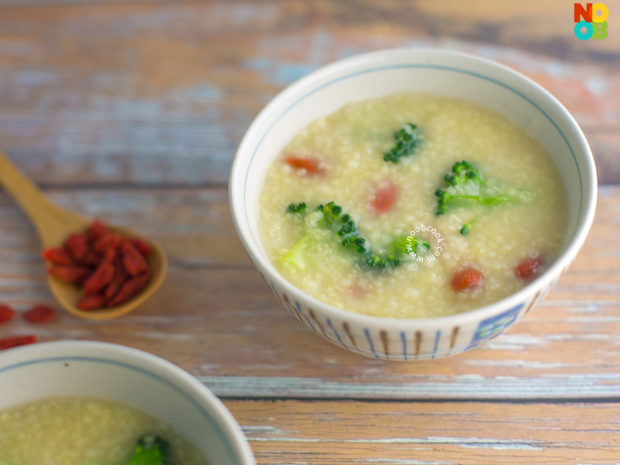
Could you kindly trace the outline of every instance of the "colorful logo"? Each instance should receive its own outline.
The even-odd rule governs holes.
[[[596,39],[605,39],[608,35],[607,27],[608,27],[607,19],[609,15],[609,9],[604,3],[586,3],[585,7],[579,3],[574,3],[574,33],[577,38],[581,40],[587,40],[591,38]]]

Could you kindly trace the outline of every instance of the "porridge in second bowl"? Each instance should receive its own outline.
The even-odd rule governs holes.
[[[0,465],[158,465],[208,465],[202,453],[165,423],[145,413],[115,402],[79,397],[60,397],[38,401],[0,412]]]

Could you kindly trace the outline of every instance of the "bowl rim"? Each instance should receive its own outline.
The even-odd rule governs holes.
[[[139,372],[140,374],[155,378],[177,392],[201,409],[201,413],[210,418],[221,439],[226,441],[229,452],[235,460],[241,460],[240,465],[255,465],[255,459],[246,437],[236,419],[219,398],[206,386],[184,369],[157,355],[132,347],[109,342],[74,340],[59,340],[33,344],[17,347],[0,354],[0,374],[25,366],[59,360],[105,363]],[[41,399],[49,397],[44,394]],[[161,374],[156,372],[161,370]]]
[[[310,303],[312,308],[338,320],[349,320],[366,327],[373,327],[380,325],[384,328],[396,330],[416,329],[421,330],[435,329],[439,325],[445,326],[483,320],[519,306],[528,301],[529,296],[551,284],[574,259],[585,240],[593,222],[597,200],[597,175],[592,153],[584,134],[575,119],[556,97],[529,77],[501,63],[472,54],[458,51],[428,48],[395,48],[360,54],[331,63],[308,74],[283,89],[259,112],[246,131],[239,145],[232,164],[229,177],[229,204],[235,229],[247,252],[258,270],[277,283],[277,287]],[[360,67],[367,71],[377,66],[371,62],[379,58],[408,63],[428,64],[448,60],[467,60],[470,66],[478,64],[503,74],[505,78],[517,79],[523,87],[531,89],[530,97],[499,81],[493,81],[518,93],[545,116],[546,112],[535,101],[543,101],[556,111],[566,125],[566,132],[575,137],[573,144],[569,143],[562,131],[557,128],[571,150],[582,155],[583,169],[579,169],[583,201],[580,221],[576,226],[563,251],[542,274],[519,290],[497,301],[459,313],[434,317],[414,318],[399,318],[362,314],[339,308],[319,300],[294,285],[281,275],[269,259],[256,250],[252,241],[248,240],[249,224],[242,216],[245,210],[241,177],[248,177],[250,171],[248,163],[241,164],[242,153],[255,151],[252,144],[259,130],[264,131],[263,137],[288,110],[283,105],[293,97],[297,95],[296,103],[327,85],[344,78],[341,74],[347,70]],[[316,84],[332,76],[332,80],[327,83]],[[276,117],[279,108],[281,114]],[[263,128],[265,122],[270,123]]]

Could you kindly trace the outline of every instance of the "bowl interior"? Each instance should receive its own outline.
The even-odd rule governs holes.
[[[255,463],[248,456],[249,447],[232,417],[218,399],[196,380],[179,368],[161,359],[136,350],[110,344],[78,342],[63,342],[42,344],[12,350],[0,357],[0,410],[51,397],[66,396],[82,396],[110,400],[134,407],[166,422],[199,448],[211,463],[234,465]]]
[[[237,153],[231,177],[231,202],[238,229],[253,258],[267,261],[258,233],[259,196],[267,169],[288,141],[301,129],[317,118],[328,115],[350,102],[404,92],[426,93],[465,99],[497,111],[522,128],[532,137],[540,141],[555,162],[565,186],[568,206],[568,224],[563,253],[573,246],[575,236],[584,235],[592,215],[596,181],[588,145],[572,117],[549,93],[529,79],[493,62],[454,52],[393,50],[363,55],[333,64],[308,76],[285,90],[265,108],[249,129]]]

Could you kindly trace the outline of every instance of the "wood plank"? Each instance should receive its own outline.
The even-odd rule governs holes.
[[[512,329],[486,347],[448,359],[415,363],[387,363],[354,355],[322,341],[292,317],[277,302],[254,269],[234,233],[227,209],[224,189],[67,189],[47,191],[52,199],[64,207],[114,223],[129,226],[161,242],[170,256],[171,264],[168,279],[155,298],[129,316],[108,322],[82,321],[62,312],[52,325],[32,326],[19,319],[0,327],[0,334],[36,333],[41,340],[88,339],[116,342],[158,353],[189,370],[220,395],[231,397],[252,397],[436,399],[578,399],[620,399],[620,316],[620,251],[617,240],[620,230],[620,187],[602,188],[595,225],[582,252],[545,301]],[[0,195],[0,301],[8,301],[24,312],[32,303],[52,301],[45,284],[45,273],[34,231],[5,195]]]
[[[226,401],[227,406],[241,424],[259,464],[340,464],[344,463],[406,465],[511,465],[517,463],[555,465],[578,464],[616,465],[620,456],[620,411],[617,404],[507,404],[451,403],[317,402],[280,401],[272,402]]]
[[[299,2],[288,0],[277,2],[209,2],[141,3],[91,2],[76,4],[31,1],[28,7],[0,5],[0,138],[6,151],[36,180],[47,185],[121,184],[162,185],[225,185],[234,151],[254,115],[284,86],[326,63],[364,51],[406,46],[455,49],[495,59],[525,73],[554,93],[578,119],[585,129],[601,167],[599,172],[602,183],[620,183],[620,169],[615,161],[620,125],[620,39],[612,34],[606,40],[577,41],[572,32],[570,4],[557,0],[543,4],[530,0],[503,6],[489,0],[478,0],[474,7],[455,1],[410,3],[405,9],[401,2]]]

